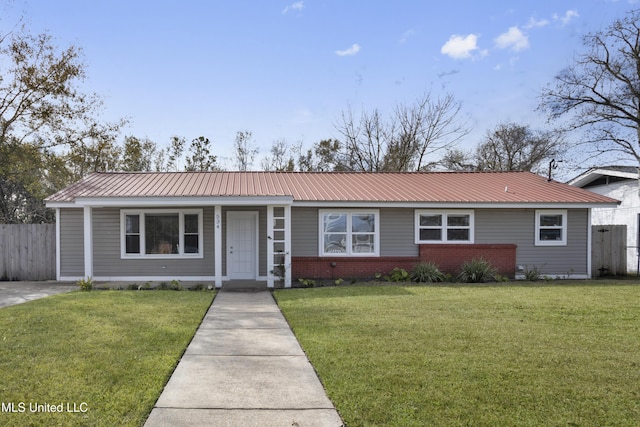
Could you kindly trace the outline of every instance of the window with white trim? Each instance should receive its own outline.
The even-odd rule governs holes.
[[[535,210],[535,246],[566,246],[567,242],[567,210]]]
[[[319,253],[323,256],[379,256],[379,212],[375,210],[320,210],[319,215],[320,234],[319,239],[320,244]]]
[[[203,258],[203,215],[201,209],[192,210],[121,210],[121,258],[180,258],[184,257]]]
[[[467,210],[415,210],[415,244],[436,243],[473,243],[474,239],[474,212]]]

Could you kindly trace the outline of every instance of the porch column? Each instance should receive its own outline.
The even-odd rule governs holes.
[[[55,208],[56,216],[56,246],[56,280],[59,281],[61,280],[61,274],[60,276],[61,266],[60,251],[61,247],[60,238],[60,230],[61,226],[60,223],[61,219],[60,208]]]
[[[220,205],[216,205],[214,208],[214,266],[215,288],[222,288],[222,256],[223,252],[222,245],[222,210]]]
[[[93,244],[92,221],[92,207],[88,206],[84,206],[83,211],[84,244],[84,278],[89,278],[93,277]]]

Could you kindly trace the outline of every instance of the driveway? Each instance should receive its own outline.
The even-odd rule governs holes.
[[[69,282],[44,281],[40,282],[18,282],[0,281],[0,308],[25,302],[45,297],[78,289],[76,284]]]

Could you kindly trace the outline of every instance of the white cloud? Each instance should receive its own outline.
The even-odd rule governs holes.
[[[563,26],[568,24],[575,18],[579,17],[579,13],[575,10],[567,10],[564,15],[565,16],[560,16],[556,14],[553,15],[553,19],[557,21],[559,20],[562,24]]]
[[[470,34],[466,36],[456,35],[452,35],[448,41],[441,47],[441,53],[455,59],[462,59],[471,58],[474,51],[478,49],[477,42],[478,36],[474,34]]]
[[[410,30],[405,31],[399,41],[402,44],[406,43],[408,40],[409,39],[416,35],[416,31],[412,29],[408,29]]]
[[[533,17],[531,17],[528,22],[524,27],[526,29],[530,29],[543,27],[549,25],[550,22],[546,19],[544,19],[538,20]]]
[[[298,1],[296,2],[291,4],[287,6],[283,9],[281,13],[284,14],[288,13],[290,11],[296,11],[301,12],[304,7],[304,2],[302,1]]]
[[[510,28],[507,32],[500,35],[494,40],[496,47],[500,49],[509,49],[513,51],[520,51],[529,47],[529,41],[527,36],[516,26]]]
[[[353,44],[351,47],[345,50],[341,50],[335,51],[335,54],[339,56],[353,56],[357,54],[360,51],[361,47],[357,44]]]

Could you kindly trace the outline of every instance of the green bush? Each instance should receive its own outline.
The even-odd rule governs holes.
[[[79,286],[81,291],[91,291],[93,288],[94,283],[92,278],[90,277],[85,278],[87,279],[81,279],[76,282],[78,286]]]
[[[537,267],[534,266],[534,267],[530,269],[527,267],[524,271],[524,276],[526,280],[531,281],[537,281],[541,279],[541,275]]]
[[[185,289],[181,286],[180,281],[176,280],[172,280],[172,281],[168,283],[166,282],[161,282],[159,285],[156,289],[159,290],[168,290],[181,291]]]
[[[385,280],[392,282],[404,282],[409,281],[411,280],[411,276],[406,270],[402,268],[396,267],[388,274],[390,275],[385,276]]]
[[[433,262],[421,262],[414,266],[413,270],[411,272],[411,280],[418,283],[429,283],[442,282],[446,280],[446,275],[439,269],[438,265]]]
[[[468,283],[481,283],[495,281],[498,276],[498,271],[487,261],[481,258],[480,258],[465,262],[461,268],[457,278],[458,281]]]
[[[316,285],[315,280],[311,279],[303,279],[301,278],[297,280],[301,283],[302,286],[306,288],[313,287]]]

